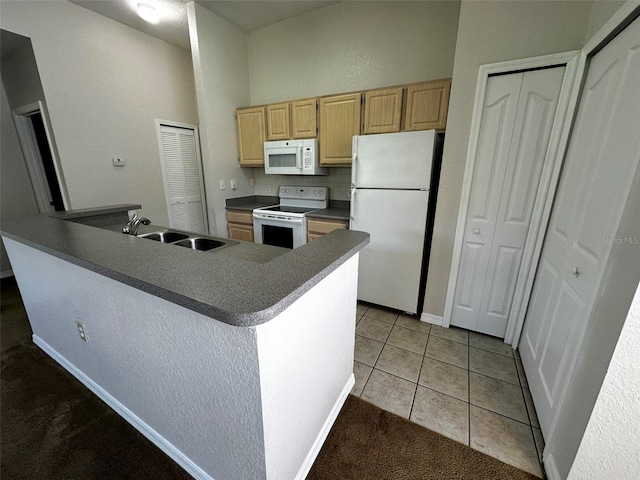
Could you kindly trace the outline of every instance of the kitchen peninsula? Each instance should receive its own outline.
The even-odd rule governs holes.
[[[119,233],[105,224],[102,228],[41,215],[2,223],[2,234],[33,330],[33,341],[196,478],[205,479],[304,479],[353,384],[353,358],[358,262],[358,253],[368,242],[368,233],[339,230],[292,251],[243,242],[215,250],[203,252]]]

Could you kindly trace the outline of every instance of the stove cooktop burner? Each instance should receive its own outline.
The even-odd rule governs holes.
[[[279,205],[277,206],[262,208],[259,210],[266,211],[273,211],[287,213],[295,213],[302,214],[310,212],[319,209],[317,208],[304,207],[286,206]]]

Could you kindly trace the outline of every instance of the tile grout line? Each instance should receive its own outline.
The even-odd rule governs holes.
[[[467,347],[467,369],[468,391],[468,445],[471,449],[471,405],[470,394],[471,390],[470,363],[470,357],[471,351],[470,340],[469,338],[469,343]]]
[[[409,413],[409,419],[411,422],[411,417],[415,403],[415,402],[417,395],[417,387],[419,386],[419,382],[423,366],[424,366],[426,356],[422,355],[422,359],[420,363],[420,366],[417,379],[416,380],[416,386],[413,397],[411,407]],[[424,353],[426,353],[426,349],[429,339],[430,335],[428,333],[427,335],[427,341],[425,345],[425,348]]]

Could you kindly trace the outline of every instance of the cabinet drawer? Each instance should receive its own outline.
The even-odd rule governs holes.
[[[307,228],[309,235],[316,234],[325,234],[337,229],[348,229],[348,223],[346,220],[342,221],[338,220],[334,221],[330,221],[314,220],[308,219]]]
[[[231,211],[227,211],[226,214],[227,218],[227,222],[232,223],[242,224],[249,225],[253,226],[253,221],[252,212]]]

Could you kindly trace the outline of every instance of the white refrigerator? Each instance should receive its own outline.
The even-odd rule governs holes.
[[[418,312],[421,293],[425,280],[425,255],[428,251],[430,240],[427,233],[430,196],[434,158],[439,151],[439,139],[434,130],[358,136],[353,136],[353,149],[350,228],[370,233],[370,244],[361,251],[360,258],[358,288],[358,299],[393,308],[414,314]]]

